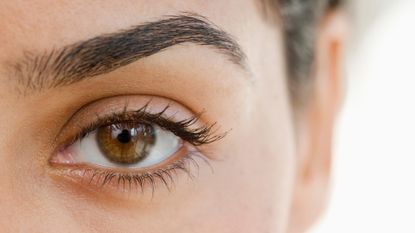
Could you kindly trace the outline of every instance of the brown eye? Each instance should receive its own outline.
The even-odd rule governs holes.
[[[140,162],[149,155],[156,142],[156,136],[154,127],[147,124],[142,124],[131,126],[127,124],[113,124],[108,126],[102,127],[97,130],[97,140],[99,148],[104,156],[112,162],[123,164],[132,164]]]
[[[86,135],[80,140],[71,145],[66,149],[69,151],[71,162],[75,163],[95,165],[103,167],[116,168],[144,168],[154,166],[166,160],[175,155],[177,151],[184,147],[183,142],[180,137],[176,136],[173,132],[162,128],[155,124],[129,123],[121,122],[99,127]]]

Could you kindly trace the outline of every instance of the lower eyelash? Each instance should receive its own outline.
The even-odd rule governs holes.
[[[213,173],[213,169],[207,158],[195,150],[194,152],[190,152],[185,156],[178,160],[162,168],[149,172],[140,173],[128,172],[116,172],[106,169],[74,167],[70,169],[70,173],[74,174],[75,173],[81,176],[82,181],[98,187],[113,186],[119,191],[124,192],[129,192],[133,190],[138,190],[144,193],[146,189],[151,189],[151,196],[153,197],[156,189],[160,185],[164,186],[169,192],[174,188],[175,180],[180,172],[184,173],[192,180],[198,176],[199,168],[199,160],[207,164]]]

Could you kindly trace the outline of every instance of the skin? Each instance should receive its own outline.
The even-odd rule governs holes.
[[[0,6],[0,92],[0,194],[0,232],[144,232],[148,233],[175,232],[303,232],[315,221],[324,208],[330,172],[332,130],[341,94],[341,62],[344,33],[344,20],[339,12],[328,13],[319,24],[317,41],[313,93],[305,106],[299,109],[291,105],[286,80],[284,49],[279,23],[265,21],[257,1],[244,0],[220,1],[122,1],[33,1],[1,1]],[[225,138],[199,148],[210,161],[212,169],[205,163],[200,163],[198,173],[193,180],[182,174],[178,174],[170,191],[158,184],[153,195],[147,188],[143,193],[102,187],[66,177],[57,167],[51,166],[49,161],[65,138],[71,136],[59,134],[66,124],[85,124],[97,112],[104,111],[113,97],[129,95],[131,106],[140,106],[149,96],[156,99],[155,105],[162,108],[162,103],[170,102],[180,118],[204,111],[200,124],[217,123],[221,132],[228,131]],[[246,55],[246,70],[232,62],[223,54],[212,48],[189,43],[178,45],[115,70],[72,85],[27,92],[9,66],[20,60],[25,52],[40,53],[105,34],[119,31],[168,15],[180,14],[182,12],[191,12],[204,16],[235,39]],[[81,117],[70,118],[78,111],[91,103],[103,99],[97,104],[95,112],[85,110]],[[122,108],[123,96],[119,102],[113,104]]]

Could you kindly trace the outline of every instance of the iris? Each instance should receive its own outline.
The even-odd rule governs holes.
[[[122,164],[133,164],[139,162],[147,157],[149,154],[156,141],[156,134],[153,126],[146,124],[141,124],[133,126],[118,124],[112,124],[112,125],[101,127],[97,131],[97,141],[100,149],[105,156],[111,161]]]

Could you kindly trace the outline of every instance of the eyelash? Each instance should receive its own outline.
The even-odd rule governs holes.
[[[162,128],[171,132],[184,141],[192,145],[194,149],[189,149],[183,157],[161,168],[155,169],[154,171],[130,172],[119,172],[106,169],[78,167],[74,166],[71,171],[77,170],[82,172],[82,177],[90,177],[88,183],[97,185],[101,187],[111,183],[115,180],[117,189],[121,184],[124,191],[127,186],[130,190],[133,186],[140,188],[143,192],[147,184],[150,186],[153,196],[156,184],[161,183],[170,191],[171,187],[174,183],[174,178],[178,171],[182,171],[192,179],[195,177],[193,173],[198,172],[199,166],[198,160],[205,163],[213,170],[207,158],[198,151],[196,147],[218,141],[224,137],[227,133],[219,134],[216,133],[215,123],[194,128],[193,127],[199,120],[202,114],[201,112],[190,118],[179,121],[175,121],[170,117],[164,116],[165,112],[170,108],[170,104],[157,113],[148,113],[149,102],[136,111],[128,111],[126,105],[121,113],[115,113],[102,117],[97,114],[97,119],[85,127],[78,125],[79,129],[79,133],[67,144],[68,146],[88,136],[90,133],[99,128],[114,124],[126,125],[131,127],[141,124],[155,124]],[[195,172],[192,168],[196,168]]]
[[[198,122],[203,113],[199,113],[192,117],[181,121],[175,121],[170,117],[166,117],[162,115],[170,108],[170,104],[157,113],[149,113],[147,110],[149,103],[148,103],[136,111],[128,111],[126,106],[122,113],[114,113],[108,116],[101,117],[97,114],[97,120],[85,127],[78,125],[79,129],[79,133],[73,139],[70,144],[87,136],[91,132],[99,128],[115,124],[121,124],[129,126],[136,126],[140,124],[156,124],[162,128],[170,131],[183,140],[190,143],[194,146],[199,146],[212,143],[221,139],[226,135],[226,133],[218,134],[215,129],[216,123],[209,125],[205,125],[192,129],[192,126]]]
[[[196,158],[207,164],[213,173],[213,169],[208,160],[199,153],[195,152],[191,152],[186,155],[177,161],[174,162],[163,168],[160,168],[154,171],[139,173],[128,172],[130,173],[117,172],[103,169],[87,168],[74,168],[70,172],[81,171],[83,177],[89,177],[86,183],[95,185],[98,187],[102,187],[115,181],[116,190],[129,191],[139,187],[142,193],[144,191],[148,185],[151,190],[151,196],[153,196],[157,186],[159,183],[165,186],[169,192],[171,191],[175,183],[175,178],[178,174],[179,170],[183,172],[192,180],[198,175],[193,175],[198,173],[199,165]],[[191,169],[196,167],[196,170]]]

